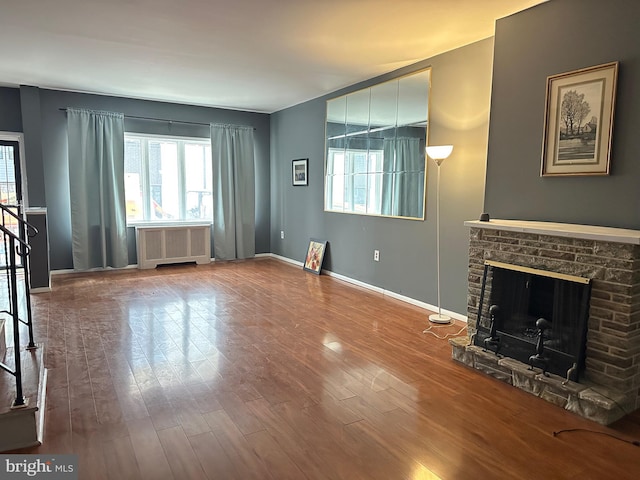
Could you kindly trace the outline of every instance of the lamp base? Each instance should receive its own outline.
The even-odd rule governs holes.
[[[442,324],[446,324],[451,323],[451,317],[446,315],[438,314],[433,314],[429,316],[429,321],[433,323]]]

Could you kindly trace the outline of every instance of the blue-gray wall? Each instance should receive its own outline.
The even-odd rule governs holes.
[[[46,206],[46,193],[43,158],[42,129],[42,120],[40,100],[40,89],[23,85],[20,89],[20,111],[24,119],[23,126],[23,130],[25,142],[25,160],[26,177],[28,186],[27,192],[23,192],[27,205],[33,207],[41,207]],[[25,172],[22,172],[24,177]]]
[[[324,131],[326,100],[372,84],[427,67],[432,67],[429,143],[434,145],[451,143],[455,145],[452,156],[443,163],[441,174],[441,281],[442,308],[463,314],[466,310],[468,231],[463,224],[464,220],[477,219],[482,211],[483,200],[491,82],[493,39],[488,39],[420,62],[415,65],[273,114],[271,121],[271,164],[272,194],[271,198],[272,252],[302,262],[310,237],[329,240],[329,248],[324,267],[332,271],[371,285],[435,305],[437,301],[436,272],[436,170],[432,160],[428,165],[426,221],[420,221],[392,218],[381,218],[323,211]],[[309,187],[295,187],[291,185],[291,161],[298,158],[309,158]],[[380,249],[380,263],[373,260],[373,249]],[[280,230],[285,231],[285,239],[280,238]]]
[[[270,251],[270,183],[269,179],[270,125],[269,115],[254,113],[114,97],[65,92],[28,87],[20,87],[21,105],[18,109],[16,115],[21,113],[24,126],[29,201],[31,206],[46,206],[48,213],[49,237],[52,270],[72,269],[71,230],[67,152],[66,115],[60,108],[73,107],[122,112],[126,115],[175,120],[175,123],[133,120],[125,120],[126,131],[208,137],[210,128],[177,123],[178,121],[207,123],[225,123],[254,126],[256,147],[256,253],[266,253]],[[130,248],[130,262],[135,263],[135,248]],[[131,247],[135,246],[133,228],[129,232]]]
[[[20,108],[20,93],[18,89],[14,88],[0,87],[0,131],[17,132],[22,132],[22,118]]]
[[[640,84],[640,2],[633,0],[553,0],[526,11],[498,21],[496,30],[491,115],[485,201],[486,210],[495,218],[553,221],[640,229],[640,162],[638,158],[638,127],[640,123],[640,96],[637,91]],[[543,138],[546,80],[548,76],[613,61],[620,61],[611,158],[611,172],[609,176],[585,177],[539,177]]]

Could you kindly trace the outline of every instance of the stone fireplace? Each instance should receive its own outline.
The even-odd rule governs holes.
[[[580,225],[506,220],[464,222],[470,229],[468,285],[468,338],[459,338],[452,341],[454,359],[538,396],[580,415],[603,424],[609,424],[640,407],[640,231]],[[536,364],[533,368],[526,362],[498,354],[474,340],[476,335],[487,331],[486,321],[477,323],[486,262],[503,264],[589,279],[591,284],[583,370],[578,383],[561,375],[543,374]]]

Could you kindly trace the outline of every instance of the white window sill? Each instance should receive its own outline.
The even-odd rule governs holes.
[[[128,222],[126,227],[141,228],[155,228],[178,227],[199,226],[203,226],[212,225],[212,220],[197,220],[189,221],[185,220],[183,221],[142,221]]]

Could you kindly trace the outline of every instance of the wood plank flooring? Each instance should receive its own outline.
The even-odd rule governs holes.
[[[45,344],[49,379],[44,444],[28,453],[78,453],[81,479],[349,479],[640,479],[640,448],[612,437],[640,441],[640,415],[632,414],[611,427],[602,427],[452,361],[448,342],[423,333],[429,312],[325,276],[317,276],[271,258],[200,266],[169,266],[150,271],[133,270],[54,277],[53,292],[32,296],[37,341]],[[440,335],[459,331],[461,324],[437,328]],[[583,430],[552,435],[563,428]]]

